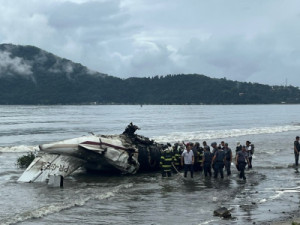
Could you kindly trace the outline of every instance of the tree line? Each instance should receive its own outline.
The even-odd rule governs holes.
[[[95,72],[91,72],[85,67],[81,65],[59,57],[32,46],[20,46],[5,44],[0,45],[0,53],[4,51],[9,52],[11,59],[18,57],[24,63],[29,63],[32,74],[25,76],[14,71],[10,70],[10,65],[0,71],[0,104],[110,104],[279,104],[283,103],[294,104],[300,103],[300,91],[298,87],[288,86],[272,86],[255,83],[234,81],[223,78],[221,79],[211,78],[204,75],[194,74],[180,74],[139,78],[133,78],[123,79]]]
[[[289,86],[272,86],[253,83],[240,82],[223,79],[216,79],[207,77],[203,75],[187,74],[160,76],[145,78],[134,78],[122,79],[110,76],[103,77],[93,76],[88,76],[84,74],[71,78],[61,74],[44,74],[36,77],[35,75],[34,80],[19,76],[5,77],[0,77],[0,104],[102,104],[275,104],[286,103],[293,104],[300,103],[300,91],[297,87]]]

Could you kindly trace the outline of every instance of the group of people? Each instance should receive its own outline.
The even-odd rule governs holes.
[[[214,178],[218,178],[219,173],[221,178],[224,178],[224,174],[223,169],[226,169],[227,176],[231,176],[231,163],[235,162],[237,168],[240,173],[239,178],[246,180],[245,174],[245,170],[247,163],[250,170],[252,167],[252,157],[254,153],[254,145],[248,140],[243,147],[238,141],[234,158],[231,148],[229,148],[228,144],[223,141],[218,145],[215,141],[211,143],[212,150],[207,144],[205,140],[202,147],[199,142],[193,143],[175,143],[172,147],[170,143],[162,153],[160,162],[162,174],[162,177],[171,176],[172,171],[179,173],[183,168],[184,172],[184,177],[186,177],[189,171],[192,179],[195,172],[200,171],[200,173],[204,172],[204,177],[212,177],[212,169],[213,171]]]

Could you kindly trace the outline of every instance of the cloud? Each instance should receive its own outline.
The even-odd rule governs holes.
[[[32,72],[30,63],[29,63],[25,61],[21,58],[17,57],[11,57],[10,53],[5,51],[0,51],[0,77],[9,76],[15,75],[16,74],[29,78],[31,78]]]
[[[296,0],[285,1],[275,0],[262,1],[258,0],[248,1],[192,0],[188,1],[174,0],[138,0],[46,0],[42,1],[34,0],[21,1],[15,0],[6,1],[0,0],[0,42],[18,44],[33,45],[60,56],[82,64],[93,70],[120,77],[139,76],[153,76],[157,74],[195,73],[204,74],[214,77],[225,77],[236,80],[276,84],[282,84],[287,78],[290,83],[300,86],[300,78],[297,74],[300,68],[300,46],[299,42],[300,30],[297,25],[300,21],[300,2]]]

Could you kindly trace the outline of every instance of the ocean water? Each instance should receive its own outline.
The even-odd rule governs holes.
[[[293,141],[300,132],[299,105],[271,105],[197,106],[190,105],[182,106],[95,106],[0,106],[0,181],[1,197],[0,224],[167,224],[254,224],[269,224],[273,221],[285,221],[298,214],[300,195],[300,176],[298,170],[291,166],[294,162]],[[138,134],[144,135],[162,143],[179,141],[218,142],[225,140],[234,151],[237,140],[243,144],[249,139],[255,146],[255,153],[253,161],[253,169],[246,172],[247,182],[241,181],[238,177],[238,172],[232,164],[232,176],[224,179],[206,179],[198,172],[193,179],[185,179],[175,174],[170,178],[163,179],[159,172],[128,175],[87,174],[81,170],[65,179],[63,188],[50,188],[46,184],[32,183],[18,183],[17,180],[24,170],[15,166],[17,158],[31,151],[36,151],[40,144],[86,135],[90,132],[101,134],[121,134],[130,121],[139,126]],[[220,206],[230,208],[233,218],[227,220],[213,216],[213,211]]]

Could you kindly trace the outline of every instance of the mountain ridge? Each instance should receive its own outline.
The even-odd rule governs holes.
[[[15,104],[58,104],[279,104],[283,103],[296,104],[300,103],[300,92],[299,88],[291,86],[273,86],[255,83],[232,81],[225,78],[212,78],[199,74],[183,74],[159,76],[138,78],[134,77],[123,79],[98,72],[89,70],[87,67],[64,58],[59,57],[34,46],[28,46],[8,44],[0,44],[0,91],[0,104],[6,104],[10,105]]]

